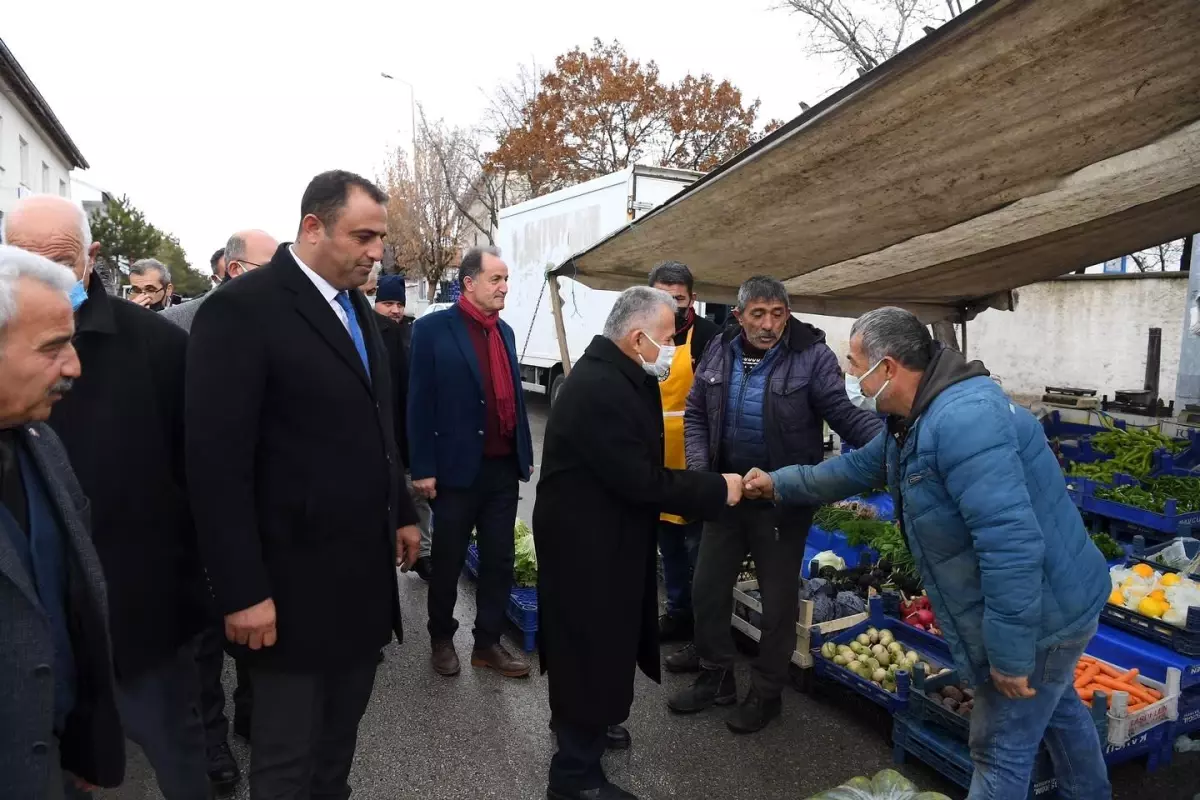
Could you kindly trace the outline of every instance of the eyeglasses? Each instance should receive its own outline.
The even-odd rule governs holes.
[[[166,291],[166,287],[139,286],[134,285],[130,287],[129,293],[132,295],[155,294]]]

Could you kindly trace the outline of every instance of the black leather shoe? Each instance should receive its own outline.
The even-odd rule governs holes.
[[[412,570],[423,580],[427,582],[431,579],[433,571],[432,564],[430,557],[427,556],[423,557],[419,557],[413,565]]]
[[[611,783],[606,783],[600,787],[595,789],[569,791],[559,790],[548,787],[546,795],[547,800],[639,800],[636,796]]]
[[[207,773],[214,792],[221,797],[231,795],[235,790],[241,778],[240,770],[226,742],[207,749]]]
[[[668,613],[660,616],[659,621],[659,638],[661,643],[680,642],[686,642],[692,640],[694,633],[694,617],[690,614],[672,614]]]
[[[667,656],[664,660],[666,671],[674,673],[695,673],[700,671],[701,667],[699,655],[693,643]]]
[[[730,715],[726,722],[728,728],[735,734],[746,734],[755,733],[766,727],[769,722],[781,714],[781,699],[777,697],[769,699],[761,697],[756,690],[752,688],[745,699]]]
[[[683,714],[700,712],[716,705],[731,705],[737,702],[737,692],[734,673],[723,669],[702,669],[692,686],[668,698],[668,706],[672,711]]]
[[[606,748],[609,750],[625,750],[631,748],[631,736],[629,731],[624,727],[620,725],[613,725],[608,727],[606,734]]]

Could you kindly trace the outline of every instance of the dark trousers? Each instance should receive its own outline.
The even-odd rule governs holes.
[[[207,774],[204,731],[199,712],[199,680],[195,659],[195,644],[190,642],[163,662],[134,676],[122,677],[116,683],[116,699],[121,721],[127,736],[142,748],[154,771],[161,792],[166,800],[208,800],[210,792]]]
[[[516,459],[484,459],[474,486],[468,489],[439,488],[432,505],[436,521],[433,538],[432,557],[433,573],[428,592],[428,630],[434,641],[452,639],[459,625],[454,616],[459,578],[464,566],[471,533],[475,531],[479,554],[479,573],[476,594],[477,612],[474,629],[475,647],[482,648],[498,643],[503,631],[505,611],[513,581],[514,549],[514,528],[519,497]]]
[[[204,726],[207,746],[211,748],[227,742],[229,725],[225,712],[225,695],[222,682],[225,654],[224,649],[225,635],[223,626],[214,626],[203,631],[198,637],[196,659],[200,680],[200,692],[201,714]],[[236,675],[237,681],[233,696],[236,727],[247,726],[252,714],[253,694],[250,679],[243,665],[235,660]]]
[[[703,524],[698,522],[681,525],[660,521],[658,525],[658,543],[662,558],[663,576],[666,592],[668,613],[673,616],[692,616],[692,584]]]
[[[252,750],[249,782],[251,800],[346,800],[351,793],[347,783],[355,751],[359,724],[372,692],[376,669],[375,662],[348,669],[325,673],[285,673],[251,668],[249,672],[254,687],[255,711],[252,721]]]
[[[555,720],[557,750],[551,761],[549,773],[549,786],[557,791],[574,792],[597,788],[607,781],[600,761],[606,749],[606,726],[576,725]]]
[[[772,506],[745,504],[725,511],[718,521],[706,523],[700,545],[693,586],[696,646],[703,666],[733,669],[736,656],[730,625],[733,608],[732,590],[748,551],[754,558],[763,609],[759,652],[752,664],[752,684],[761,697],[778,698],[787,681],[790,658],[795,649],[799,582],[806,538],[811,519],[811,511],[782,516]]]

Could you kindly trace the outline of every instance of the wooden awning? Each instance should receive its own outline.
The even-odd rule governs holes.
[[[643,282],[652,265],[667,258],[687,262],[696,276],[701,300],[732,302],[740,282],[764,273],[785,280],[798,312],[853,316],[884,304],[904,305],[928,319],[967,319],[984,307],[1010,308],[1011,289],[1200,231],[1200,1],[1181,0],[986,0],[705,176],[656,210],[572,258],[553,271],[596,288],[621,289]]]

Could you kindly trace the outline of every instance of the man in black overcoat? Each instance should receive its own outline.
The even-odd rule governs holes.
[[[192,329],[187,374],[187,463],[205,567],[236,658],[245,660],[254,691],[250,793],[252,798],[346,799],[359,722],[371,695],[379,651],[402,632],[395,564],[415,562],[420,539],[394,438],[391,370],[368,303],[359,290],[382,255],[387,196],[365,178],[337,170],[316,176],[304,192],[297,242],[279,247],[269,265],[221,286],[199,309]]]
[[[624,292],[613,306],[602,335],[594,339],[564,385],[547,425],[533,527],[539,563],[540,648],[542,671],[548,672],[552,722],[558,737],[558,750],[551,763],[547,797],[553,800],[621,800],[635,796],[607,782],[600,763],[612,727],[627,720],[632,700],[635,665],[656,682],[660,680],[655,559],[657,522],[662,511],[694,519],[715,519],[726,505],[740,501],[742,484],[740,476],[666,469],[663,465],[663,419],[658,382],[667,376],[673,355],[675,302],[665,291],[637,286]]]

